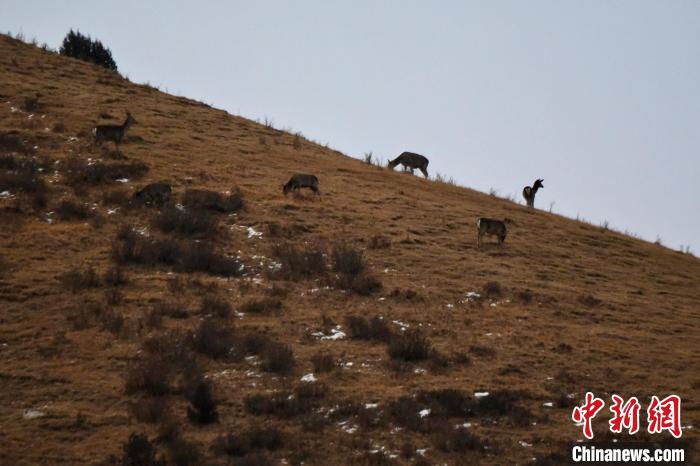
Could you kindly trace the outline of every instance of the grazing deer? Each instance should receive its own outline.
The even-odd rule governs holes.
[[[94,138],[95,136],[94,144],[100,144],[104,141],[114,141],[117,151],[119,151],[119,145],[125,136],[130,126],[137,122],[129,112],[127,112],[126,121],[120,125],[97,125],[93,130]]]
[[[144,187],[133,195],[133,199],[148,206],[153,205],[162,206],[169,201],[172,189],[170,184],[166,183],[153,183]]]
[[[312,190],[315,194],[320,196],[320,192],[318,188],[318,179],[315,175],[303,174],[294,174],[284,186],[283,184],[283,192],[286,196],[289,191],[298,190],[302,188],[308,188]]]
[[[523,190],[523,196],[525,199],[528,207],[534,208],[535,196],[539,188],[544,188],[542,183],[544,179],[537,179],[532,187],[526,186]]]
[[[504,221],[481,217],[476,221],[478,235],[477,238],[477,247],[481,248],[483,243],[482,239],[484,235],[497,235],[499,245],[505,241],[507,233],[506,223],[511,222],[507,219],[502,220]]]
[[[426,157],[419,154],[408,152],[404,152],[395,159],[388,162],[388,167],[393,170],[396,165],[402,164],[405,168],[409,168],[412,174],[414,174],[414,169],[419,169],[424,175],[427,180],[428,174],[427,169],[429,161]]]

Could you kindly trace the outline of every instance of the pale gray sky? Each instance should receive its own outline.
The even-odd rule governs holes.
[[[150,83],[249,118],[270,119],[358,158],[368,150],[386,160],[407,149],[430,157],[430,170],[452,177],[461,184],[487,192],[491,187],[502,194],[518,194],[537,177],[545,179],[536,204],[563,214],[626,229],[652,241],[659,237],[673,249],[689,244],[700,254],[700,2],[692,0],[542,1],[264,1],[121,1],[117,2],[0,0],[0,30],[24,33],[56,48],[71,27],[94,36],[110,47],[121,72],[134,81]]]

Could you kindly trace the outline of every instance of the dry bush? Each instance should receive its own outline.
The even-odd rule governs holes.
[[[227,277],[240,275],[242,271],[242,265],[238,259],[220,254],[214,251],[213,247],[207,244],[169,238],[155,239],[141,236],[126,225],[118,232],[117,239],[112,245],[112,259],[118,264],[136,264],[153,266],[159,264],[173,266],[176,271],[185,273],[200,272]]]
[[[378,316],[369,319],[359,316],[347,316],[345,322],[349,332],[349,336],[353,339],[364,340],[372,340],[386,342],[390,340],[392,333],[385,320]]]
[[[181,209],[173,205],[168,205],[162,210],[154,220],[154,224],[162,233],[176,233],[183,236],[192,236],[202,238],[213,238],[217,236],[218,232],[216,219],[210,214],[203,210],[191,209]]]
[[[274,416],[281,419],[291,419],[305,414],[311,411],[318,406],[318,399],[314,398],[302,398],[291,396],[293,394],[286,392],[269,393],[249,395],[245,399],[245,405],[248,412],[257,416],[263,415]]]
[[[270,342],[266,346],[262,353],[262,361],[261,368],[265,371],[280,374],[282,375],[287,374],[291,371],[295,364],[294,354],[290,346],[284,343]]]
[[[274,298],[263,298],[261,299],[253,299],[248,301],[241,306],[240,312],[254,314],[277,314],[282,310],[283,304],[281,300]]]
[[[22,108],[24,111],[32,113],[38,110],[41,106],[40,99],[39,101],[39,96],[25,96],[23,101]]]
[[[602,300],[599,299],[589,294],[585,295],[582,295],[578,297],[578,302],[589,308],[596,307],[602,304]]]
[[[381,282],[367,271],[367,267],[364,260],[362,251],[357,250],[345,244],[335,245],[332,251],[333,267],[333,271],[338,274],[335,283],[339,288],[349,290],[363,296],[367,296],[382,288]]]
[[[281,431],[275,428],[267,427],[263,427],[234,433],[230,433],[217,439],[215,443],[215,450],[228,455],[237,457],[248,455],[257,450],[263,450],[274,451],[283,447],[283,435]]]
[[[56,122],[52,127],[52,132],[57,133],[63,133],[66,131],[66,127],[64,123],[62,122]]]
[[[214,191],[199,189],[190,189],[185,192],[182,203],[186,207],[190,209],[201,210],[209,210],[222,213],[234,213],[243,209],[245,204],[242,192],[237,189],[232,190],[230,194],[224,194]]]
[[[123,452],[121,460],[121,465],[126,466],[165,466],[165,461],[161,456],[160,460],[156,458],[156,450],[146,436],[132,433],[127,441],[123,446]]]
[[[146,398],[142,398],[134,402],[129,404],[130,411],[135,418],[140,422],[149,423],[155,423],[169,416],[168,406],[166,398],[162,397],[148,397]]]
[[[73,293],[86,289],[99,287],[101,283],[100,279],[95,269],[91,266],[83,271],[76,268],[70,270],[62,274],[59,278],[62,285]]]
[[[515,299],[522,304],[526,305],[530,304],[533,300],[534,299],[534,295],[532,291],[528,289],[523,289],[525,290],[519,290],[515,295]]]
[[[311,361],[313,368],[314,373],[320,373],[329,372],[336,368],[338,364],[335,357],[328,353],[324,353],[320,352],[315,354],[311,357]]]
[[[464,428],[454,428],[452,424],[445,423],[438,428],[432,435],[434,445],[441,451],[451,453],[464,453],[468,451],[484,451],[486,446],[484,441],[468,429]]]
[[[410,329],[403,332],[395,334],[390,338],[388,348],[388,353],[391,358],[409,362],[425,360],[431,355],[431,346],[429,342],[422,332],[416,329]]]
[[[102,205],[122,206],[126,206],[130,204],[131,200],[131,195],[129,190],[125,188],[116,188],[107,190],[102,193]]]
[[[475,345],[470,345],[468,352],[478,357],[485,358],[493,358],[496,354],[496,350],[492,348],[488,347],[481,346]]]
[[[284,244],[275,246],[272,251],[275,258],[281,264],[281,268],[274,273],[275,277],[290,280],[299,280],[327,274],[326,260],[322,250],[315,248],[302,249],[292,244]]]
[[[392,241],[390,236],[384,235],[375,235],[370,239],[369,246],[370,249],[386,249],[391,247]]]
[[[501,287],[500,283],[491,281],[485,284],[482,288],[483,292],[483,296],[488,299],[496,299],[502,297],[503,293],[502,287]]]
[[[211,388],[208,382],[204,380],[200,380],[193,392],[188,394],[187,398],[190,404],[187,409],[188,419],[192,422],[200,424],[207,424],[215,422],[218,420],[217,402],[213,398],[211,392]]]
[[[167,300],[153,305],[151,311],[153,315],[163,316],[174,319],[184,319],[189,317],[190,313],[188,310],[186,305],[176,300]]]
[[[104,294],[105,296],[105,302],[110,306],[116,306],[122,303],[124,299],[123,293],[118,289],[114,287],[106,289]]]
[[[202,300],[200,306],[200,314],[205,315],[212,315],[221,318],[227,317],[231,314],[232,308],[229,302],[224,298],[216,296],[205,296]]]
[[[0,132],[0,150],[9,153],[16,153],[28,155],[33,152],[31,145],[27,144],[24,139],[18,131],[12,131],[10,132]],[[0,158],[0,168],[5,168],[3,165],[2,158]]]
[[[63,221],[80,220],[86,220],[95,216],[95,212],[85,204],[66,199],[61,201],[54,209],[57,218]]]
[[[193,345],[196,350],[203,354],[216,359],[230,357],[233,355],[233,349],[235,341],[233,331],[228,324],[209,318],[205,318],[200,324],[193,336]]]
[[[151,354],[130,366],[127,372],[125,383],[126,392],[130,394],[141,391],[152,396],[162,396],[168,394],[171,389],[172,375],[172,370],[168,362],[163,359],[158,355]]]
[[[17,170],[0,172],[0,192],[4,191],[15,192],[22,192],[38,194],[39,193],[45,193],[48,189],[46,183],[40,178],[38,174],[27,169],[21,169]]]
[[[63,163],[63,174],[65,181],[69,186],[92,185],[111,182],[120,179],[140,179],[149,171],[148,167],[145,163],[137,161],[113,163],[108,164],[103,162],[92,162],[76,157],[71,157]]]
[[[123,270],[120,266],[113,266],[108,268],[103,275],[103,280],[105,284],[116,287],[118,286],[122,286],[128,283],[127,277]]]
[[[166,445],[172,461],[175,466],[197,466],[202,464],[201,457],[201,453],[199,448],[195,443],[187,441],[179,435],[176,435],[169,439]]]

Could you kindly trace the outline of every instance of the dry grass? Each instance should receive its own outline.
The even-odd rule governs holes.
[[[518,463],[526,453],[555,465],[560,445],[580,437],[580,430],[569,421],[571,403],[579,403],[584,387],[645,397],[672,389],[686,401],[700,397],[696,349],[700,343],[695,317],[700,306],[700,264],[696,258],[591,225],[510,203],[472,190],[379,169],[302,138],[269,128],[181,97],[169,96],[84,63],[47,53],[0,36],[0,187],[0,223],[0,255],[9,270],[0,270],[2,366],[0,405],[13,408],[0,415],[5,442],[0,457],[2,464],[77,463],[101,464],[112,455],[117,463],[127,456],[147,464],[163,457],[170,464],[278,464],[284,457],[291,464],[397,463],[401,464]],[[131,194],[144,184],[165,181],[173,182],[173,203],[211,214],[221,235],[153,228],[156,209],[129,208]],[[125,160],[110,160],[111,152],[91,148],[90,130],[102,112],[121,120],[126,103],[138,122],[120,148]],[[220,422],[202,425],[188,421],[187,408],[198,410],[186,397],[202,378],[210,382]],[[513,218],[506,245],[475,250],[475,217]],[[281,186],[295,171],[317,174],[324,199],[311,202],[281,195]],[[99,230],[83,221],[59,221],[51,212],[65,198],[84,205],[103,220]],[[37,127],[22,108],[25,97],[38,95],[44,120]],[[92,264],[103,287],[84,286],[85,264]],[[17,413],[37,408],[47,415],[27,421]],[[64,284],[56,278],[74,269],[81,273]],[[212,448],[220,436],[234,455]],[[698,429],[687,429],[682,438],[697,443]],[[140,401],[145,416],[127,421]],[[317,382],[297,382],[312,371]],[[130,432],[149,434],[128,442]],[[535,444],[528,451],[513,439]],[[245,305],[258,312],[233,313]],[[249,224],[264,234],[249,236]],[[489,391],[489,397],[474,399],[478,391]],[[471,421],[469,431],[453,427]]]

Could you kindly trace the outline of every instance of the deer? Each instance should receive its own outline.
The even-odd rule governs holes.
[[[476,219],[477,231],[477,247],[481,248],[483,244],[483,235],[497,235],[498,243],[500,246],[506,240],[507,230],[506,224],[511,222],[509,219],[504,219],[503,221],[484,217],[480,217]]]
[[[524,187],[523,192],[523,196],[525,199],[528,207],[534,208],[535,196],[539,188],[544,188],[542,183],[544,179],[536,179],[532,187],[528,186]]]
[[[122,125],[97,125],[93,130],[94,138],[94,145],[100,144],[104,141],[113,141],[115,144],[117,152],[119,152],[119,145],[125,136],[130,126],[138,121],[127,111],[126,119]]]
[[[317,196],[320,196],[320,192],[318,188],[318,179],[315,175],[305,174],[294,174],[284,186],[283,184],[283,192],[286,196],[288,192],[293,191],[297,191],[302,188],[308,188],[312,190]]]
[[[414,169],[418,169],[422,172],[426,179],[428,178],[427,168],[429,163],[429,159],[422,155],[410,152],[403,152],[396,158],[388,162],[388,167],[393,170],[397,165],[401,164],[406,168],[410,169],[411,174],[414,174]]]
[[[170,200],[172,190],[171,185],[167,183],[160,182],[158,183],[154,183],[147,185],[133,195],[133,200],[144,204],[147,206],[155,205],[156,206],[162,206]]]

